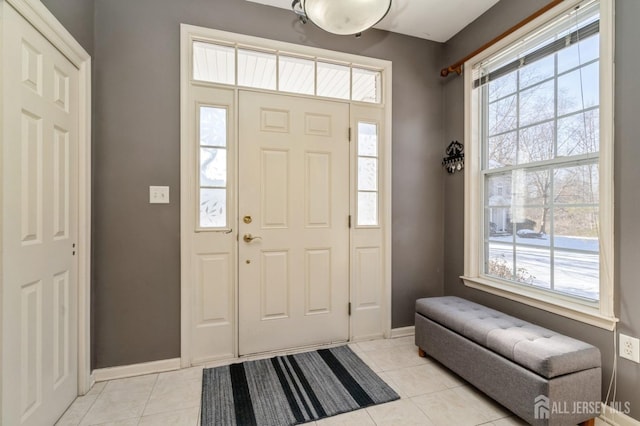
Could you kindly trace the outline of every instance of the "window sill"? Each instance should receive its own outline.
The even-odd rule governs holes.
[[[597,308],[566,300],[560,300],[543,292],[532,289],[518,287],[517,290],[510,284],[479,277],[470,277],[462,276],[461,278],[464,282],[466,286],[499,296],[559,315],[597,327],[612,331],[619,320],[614,317],[608,317],[601,314]]]

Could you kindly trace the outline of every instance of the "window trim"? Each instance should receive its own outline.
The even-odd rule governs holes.
[[[466,162],[465,169],[464,274],[461,278],[466,286],[496,295],[604,329],[613,330],[618,320],[615,316],[614,307],[614,159],[614,98],[614,0],[600,0],[600,155],[599,162],[600,178],[599,182],[600,266],[600,298],[597,304],[582,303],[577,299],[559,296],[539,289],[521,286],[483,275],[480,261],[483,251],[482,228],[483,210],[482,148],[479,135],[472,130],[477,127],[477,117],[473,112],[473,105],[477,103],[477,97],[473,89],[473,66],[502,50],[550,20],[580,4],[584,0],[567,0],[466,62],[464,66],[465,108]]]

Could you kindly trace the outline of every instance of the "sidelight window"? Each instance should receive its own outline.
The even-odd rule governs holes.
[[[228,173],[227,150],[227,129],[228,121],[226,108],[210,106],[199,106],[199,138],[200,142],[199,155],[199,228],[227,228]]]

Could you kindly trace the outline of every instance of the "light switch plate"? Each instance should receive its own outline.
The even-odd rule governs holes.
[[[152,204],[167,204],[170,202],[169,193],[169,186],[149,186],[149,202]]]

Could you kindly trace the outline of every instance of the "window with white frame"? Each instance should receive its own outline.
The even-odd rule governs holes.
[[[228,206],[227,202],[228,196],[227,182],[228,178],[227,149],[227,129],[228,123],[226,107],[221,107],[203,105],[199,107],[199,162],[200,166],[199,179],[199,214],[198,229],[226,229],[228,225],[227,216]]]
[[[324,58],[299,56],[274,50],[255,47],[245,47],[241,48],[236,45],[222,44],[203,41],[193,41],[193,79],[198,82],[240,86],[282,92],[297,93],[306,95],[376,104],[382,104],[382,70],[368,68],[357,64],[347,63],[336,63]]]
[[[574,1],[534,24],[527,33],[467,64],[467,106],[468,156],[466,189],[465,282],[469,285],[513,298],[560,313],[581,312],[574,317],[585,319],[584,313],[594,317],[613,319],[612,297],[613,285],[610,269],[612,265],[612,141],[610,135],[612,112],[611,94],[601,79],[611,77],[611,26],[606,10],[610,0]],[[599,325],[610,327],[610,320]]]
[[[379,224],[378,217],[378,195],[379,191],[378,184],[379,178],[378,131],[378,127],[377,123],[358,121],[357,126],[357,157],[358,161],[357,172],[357,226],[376,226]]]

